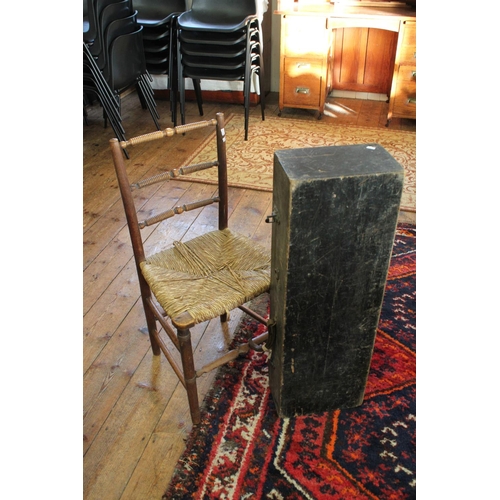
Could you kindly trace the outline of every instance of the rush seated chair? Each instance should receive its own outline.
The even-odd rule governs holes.
[[[143,304],[153,352],[156,356],[163,352],[187,392],[192,421],[196,425],[201,421],[196,378],[252,349],[262,350],[261,344],[267,340],[267,332],[228,352],[200,369],[196,369],[191,339],[190,329],[197,324],[219,317],[222,322],[227,322],[229,311],[239,308],[266,325],[266,320],[245,306],[247,302],[269,290],[270,282],[270,253],[248,238],[233,232],[228,227],[228,201],[226,143],[223,113],[217,113],[215,119],[169,128],[120,142],[116,137],[110,141],[110,145],[133,248]],[[214,161],[168,170],[145,180],[134,179],[131,185],[126,169],[123,150],[148,141],[166,140],[176,134],[183,134],[194,130],[215,125],[217,146],[217,157]],[[156,212],[147,211],[151,216],[140,222],[134,199],[134,192],[158,182],[165,182],[183,175],[214,167],[218,169],[218,188],[214,187],[214,195],[210,198]],[[218,203],[218,228],[187,241],[175,241],[164,249],[151,255],[146,255],[147,242],[142,241],[141,230],[191,210],[203,208],[214,203]],[[165,333],[180,353],[180,364],[169,348]],[[164,153],[168,157],[168,147]]]

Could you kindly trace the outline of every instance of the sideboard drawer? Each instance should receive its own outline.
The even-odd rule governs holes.
[[[416,87],[416,66],[402,65],[399,67],[398,76],[398,83],[399,81],[410,82],[414,82]]]
[[[324,72],[323,65],[321,60],[307,60],[295,58],[285,58],[284,85],[284,99],[285,105],[292,106],[319,107],[320,101],[322,85],[323,80],[322,75]]]
[[[412,118],[416,118],[416,80],[407,79],[409,80],[398,79],[396,94],[394,102],[394,114],[400,117]]]

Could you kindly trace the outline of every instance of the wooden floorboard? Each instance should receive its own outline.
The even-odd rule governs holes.
[[[191,428],[186,394],[166,360],[152,355],[140,298],[135,265],[109,149],[109,140],[114,136],[111,127],[104,127],[101,109],[95,105],[88,108],[88,123],[83,130],[83,273],[84,301],[83,305],[84,455],[84,499],[89,500],[125,500],[160,499],[167,486]],[[229,188],[229,223],[231,228],[248,236],[269,249],[271,244],[271,225],[264,222],[272,210],[272,193]],[[322,122],[384,128],[388,105],[384,102],[329,98]],[[200,211],[189,212],[158,229],[146,229],[146,247],[149,252],[160,248],[162,240],[190,238],[213,228],[217,207],[209,206]],[[227,330],[222,330],[220,321],[214,320],[198,325],[192,331],[197,366],[208,363],[225,350],[242,315],[239,310],[231,314]],[[162,188],[152,186],[142,191],[140,200],[141,210],[147,215],[153,201],[160,199],[167,206],[175,206],[194,196],[209,196],[215,191],[213,186],[197,183],[172,181]],[[136,95],[131,93],[122,100],[122,117],[127,138],[156,130],[152,118],[140,105]],[[158,166],[165,166],[165,158],[158,143],[155,147],[140,145],[130,151],[129,169],[132,177],[140,178],[157,171]],[[170,138],[168,144],[168,164],[176,167],[182,164],[210,133],[210,128]],[[243,105],[204,103],[204,117],[199,117],[196,102],[187,102],[187,123],[214,117],[216,112],[243,114]],[[284,109],[281,118],[317,119],[316,113],[309,110]],[[161,128],[171,127],[169,101],[158,101]],[[198,379],[200,401],[209,389],[215,376],[213,372]],[[390,128],[415,131],[415,120],[392,119]],[[266,116],[278,116],[277,95],[271,94],[267,99]],[[415,214],[401,214],[401,220],[415,221]],[[260,116],[260,106],[252,106],[251,115]]]

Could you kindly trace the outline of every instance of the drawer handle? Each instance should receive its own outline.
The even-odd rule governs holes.
[[[310,89],[306,87],[297,87],[295,90],[296,93],[299,94],[308,94],[310,93]]]
[[[413,54],[414,59],[416,59],[416,52],[414,52],[414,56]]]
[[[408,104],[412,104],[416,105],[416,98],[409,98],[407,102]]]
[[[415,79],[416,79],[416,71],[412,71],[411,73],[411,77]]]
[[[310,68],[310,63],[306,63],[302,62],[301,63],[297,63],[296,67],[299,68]]]

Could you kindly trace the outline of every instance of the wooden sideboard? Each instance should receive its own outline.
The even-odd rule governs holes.
[[[281,16],[280,65],[279,112],[286,107],[318,109],[318,118],[323,114],[326,96],[334,89],[384,93],[388,95],[389,101],[388,124],[393,117],[416,118],[416,10],[402,2],[386,2],[390,7],[381,6],[384,2],[342,2],[334,4],[328,2],[305,0],[278,0],[277,7],[274,13]]]
[[[402,118],[416,118],[416,20],[404,20],[401,24],[398,40],[394,73],[391,90],[388,117],[388,124],[393,117]]]

